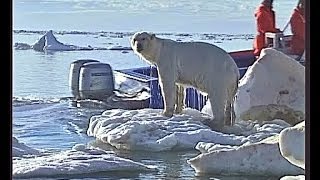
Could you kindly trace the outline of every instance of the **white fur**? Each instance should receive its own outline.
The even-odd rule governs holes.
[[[220,127],[224,125],[224,121],[231,123],[234,117],[233,104],[234,97],[237,90],[239,77],[239,70],[232,57],[224,50],[212,44],[201,42],[178,42],[168,39],[159,38],[152,34],[145,32],[136,32],[131,39],[131,45],[135,53],[140,56],[148,62],[157,66],[162,94],[164,99],[164,109],[163,114],[169,117],[173,116],[174,108],[177,112],[181,112],[182,107],[185,94],[185,90],[180,87],[187,86],[192,86],[203,92],[207,93],[210,100],[215,121],[209,122],[211,127],[216,125]],[[178,89],[176,85],[179,85]]]

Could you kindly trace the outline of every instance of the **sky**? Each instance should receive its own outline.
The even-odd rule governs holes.
[[[236,0],[214,0],[216,1],[204,0],[195,1],[187,0],[178,0],[174,1],[166,0],[161,1],[153,0],[146,1],[134,0],[38,0],[13,0],[13,25],[14,29],[43,30],[51,29],[56,30],[80,30],[99,31],[103,30],[116,31],[132,31],[143,29],[149,29],[155,31],[173,31],[208,32],[219,32],[228,31],[233,32],[240,31],[244,33],[248,32],[253,33],[255,29],[253,11],[260,2],[256,0],[244,0],[240,3]],[[277,12],[277,18],[280,27],[284,27],[293,8],[296,3],[293,1],[286,0],[273,3],[274,7]]]

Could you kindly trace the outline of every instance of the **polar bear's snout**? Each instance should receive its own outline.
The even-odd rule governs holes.
[[[136,36],[135,38],[134,36],[131,42],[131,45],[134,50],[138,52],[141,52],[143,50],[143,46],[145,39],[146,38],[140,38]]]
[[[133,49],[134,50],[139,53],[141,53],[143,51],[148,49],[150,45],[150,41],[152,41],[155,36],[154,34],[150,34],[146,32],[138,32],[133,35],[131,41],[131,45]]]
[[[134,39],[133,37],[132,44],[133,48],[138,52],[141,52],[144,48],[145,45],[146,47],[147,41],[146,43],[147,39],[143,37],[135,37]]]
[[[136,48],[137,52],[141,52],[143,50],[143,46],[141,42],[140,44],[139,41],[136,45]]]

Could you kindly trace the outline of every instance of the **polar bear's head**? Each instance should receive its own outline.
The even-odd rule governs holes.
[[[151,56],[153,56],[155,47],[155,42],[156,38],[155,34],[144,32],[136,32],[131,38],[130,43],[132,48],[135,53],[145,58],[145,59],[152,60],[152,58],[150,59]]]

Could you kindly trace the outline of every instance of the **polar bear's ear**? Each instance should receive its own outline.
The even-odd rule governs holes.
[[[151,40],[155,38],[156,37],[155,34],[152,33],[151,36]]]

